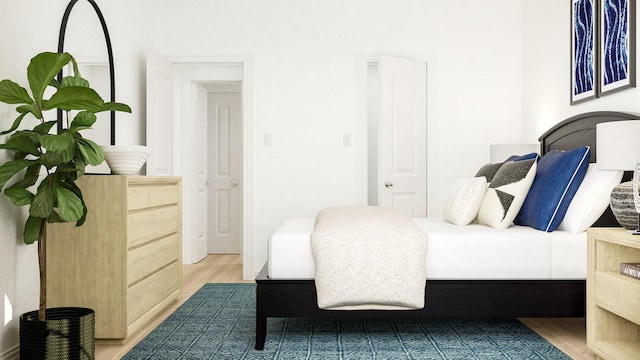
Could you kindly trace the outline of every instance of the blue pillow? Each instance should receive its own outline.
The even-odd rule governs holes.
[[[532,152],[534,153],[531,153],[523,155],[513,155],[508,158],[504,161],[520,161],[534,159],[538,159],[539,156],[538,153]]]
[[[544,155],[539,161],[535,178],[523,205],[514,221],[515,224],[528,226],[548,232],[555,230],[563,219],[569,206],[587,171],[590,157],[590,150],[589,146],[584,146],[565,151],[552,151]]]

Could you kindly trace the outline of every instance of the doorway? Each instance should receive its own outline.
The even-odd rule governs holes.
[[[252,238],[251,153],[250,141],[252,137],[251,106],[252,63],[250,58],[243,56],[178,57],[170,58],[151,53],[147,58],[147,119],[147,143],[157,155],[148,160],[147,175],[168,175],[181,176],[183,185],[182,198],[183,207],[182,248],[182,259],[185,264],[197,263],[208,254],[208,217],[202,215],[207,213],[208,199],[202,195],[207,185],[206,154],[207,133],[203,131],[206,127],[208,108],[208,84],[230,84],[234,82],[240,86],[242,125],[241,129],[242,165],[242,174],[241,247],[244,279],[252,279],[256,273],[252,259]]]

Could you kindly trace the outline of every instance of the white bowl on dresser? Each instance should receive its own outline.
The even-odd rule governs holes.
[[[144,164],[151,154],[150,150],[147,146],[139,145],[101,145],[107,164],[113,173],[119,175],[137,175]]]

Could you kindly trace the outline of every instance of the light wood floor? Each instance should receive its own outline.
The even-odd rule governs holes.
[[[242,280],[242,270],[241,257],[237,255],[210,255],[197,264],[183,265],[183,290],[177,301],[162,313],[149,325],[125,344],[121,345],[96,345],[96,360],[106,360],[119,359],[124,355],[203,285],[210,282],[254,282]],[[560,318],[528,318],[520,320],[572,358],[577,359],[595,359],[595,355],[587,349],[586,344],[585,324],[584,319]]]

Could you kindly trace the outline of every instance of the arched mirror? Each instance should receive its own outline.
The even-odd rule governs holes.
[[[61,53],[66,51],[72,54],[77,61],[79,70],[83,77],[89,80],[92,87],[107,101],[115,101],[115,80],[113,54],[110,35],[103,15],[95,0],[88,0],[75,7],[79,0],[71,0],[65,9],[60,28],[57,51]],[[101,145],[115,145],[115,112],[97,113],[98,119],[92,129],[86,131],[86,137]],[[111,173],[106,163],[96,167],[87,167],[87,173]],[[60,82],[64,76],[72,73],[70,66],[59,73],[57,78]],[[100,42],[102,35],[106,44],[106,57],[103,49],[94,49]],[[58,110],[58,131],[62,130],[62,110]],[[86,38],[96,39],[87,45]],[[74,17],[69,17],[75,8]]]

